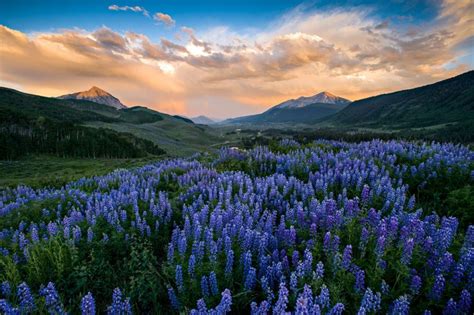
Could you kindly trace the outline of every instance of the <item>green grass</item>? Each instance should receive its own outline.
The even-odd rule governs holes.
[[[153,123],[136,124],[124,123],[90,122],[85,125],[89,127],[99,127],[111,129],[120,132],[127,132],[132,134],[139,138],[149,140],[165,150],[169,154],[175,156],[188,156],[199,151],[206,151],[215,149],[215,144],[221,143],[226,140],[221,134],[220,130],[205,126],[199,126],[194,124],[190,124],[163,114],[164,119]]]
[[[35,156],[13,161],[0,161],[0,188],[13,187],[22,184],[37,188],[47,186],[59,187],[70,181],[76,180],[85,177],[89,177],[99,175],[103,175],[119,168],[130,168],[142,166],[161,159],[157,157],[152,157],[133,159],[89,159],[67,158],[61,158],[49,156]]]

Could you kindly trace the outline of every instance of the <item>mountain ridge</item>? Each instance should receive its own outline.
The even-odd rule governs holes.
[[[339,125],[356,126],[384,126],[400,128],[411,128],[461,122],[474,119],[474,71],[472,70],[457,76],[420,87],[383,94],[355,101],[332,117],[328,118],[328,122]]]
[[[309,97],[302,96],[296,99],[292,99],[285,101],[270,108],[269,110],[277,108],[300,108],[309,105],[318,103],[323,104],[336,104],[345,105],[351,102],[350,100],[337,96],[327,91],[323,91],[312,96],[307,96]]]
[[[218,122],[204,115],[200,115],[198,116],[189,118],[195,123],[198,124],[202,124],[206,125],[215,124]]]
[[[326,91],[324,91],[311,96],[302,96],[296,99],[291,99],[273,106],[260,114],[238,117],[225,120],[222,124],[238,124],[261,123],[267,123],[271,124],[278,123],[296,123],[311,124],[336,113],[352,102],[350,100],[334,95]]]
[[[88,100],[96,103],[106,105],[118,109],[123,109],[127,108],[120,100],[104,90],[96,86],[92,86],[89,90],[62,95],[56,98],[63,99]]]

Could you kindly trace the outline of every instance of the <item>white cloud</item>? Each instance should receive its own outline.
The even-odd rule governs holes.
[[[158,12],[153,15],[153,19],[158,22],[163,23],[168,26],[174,26],[175,24],[175,20],[173,20],[171,16],[167,14],[159,12]]]
[[[110,10],[115,11],[130,11],[142,13],[144,16],[149,17],[149,13],[145,8],[138,6],[125,6],[111,5],[107,8]]]

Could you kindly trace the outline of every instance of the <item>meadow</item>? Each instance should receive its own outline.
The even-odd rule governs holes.
[[[474,224],[473,211],[474,153],[469,147],[458,144],[401,140],[349,142],[326,140],[305,141],[281,140],[247,150],[223,148],[216,154],[197,154],[189,158],[166,159],[128,170],[120,169],[104,175],[83,177],[58,186],[4,188],[0,193],[0,311],[6,314],[103,314],[181,313],[202,314],[248,313],[255,314],[424,314],[472,314],[474,287]]]

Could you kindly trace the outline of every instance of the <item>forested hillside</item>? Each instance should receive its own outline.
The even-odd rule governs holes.
[[[158,155],[164,154],[166,152],[150,141],[138,138],[130,134],[118,132],[101,128],[91,128],[65,122],[57,122],[43,116],[32,118],[15,111],[1,109],[0,114],[0,156],[2,160],[16,159],[29,154],[48,154],[61,157],[79,157],[96,158],[100,157],[111,158],[129,158],[142,157],[149,154]]]
[[[134,108],[121,111],[91,102],[61,100],[26,94],[10,89],[0,88],[0,160],[7,160],[16,159],[29,154],[48,154],[61,157],[110,158],[134,158],[149,155],[160,155],[166,152],[151,141],[139,138],[129,133],[120,132],[99,128],[84,127],[80,124],[92,121],[111,122],[128,121],[137,123],[146,122],[153,122],[163,118],[158,114],[137,112]]]

